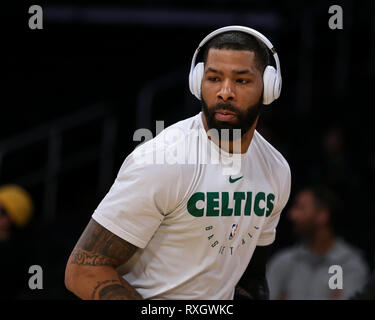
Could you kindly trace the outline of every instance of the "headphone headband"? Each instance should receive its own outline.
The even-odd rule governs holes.
[[[195,66],[196,59],[199,52],[202,47],[210,40],[217,35],[229,31],[238,31],[246,33],[254,36],[258,39],[262,41],[272,53],[276,63],[277,77],[281,80],[281,75],[280,64],[278,56],[276,51],[271,42],[263,35],[259,32],[251,28],[237,25],[229,26],[220,28],[214,31],[209,34],[201,41],[194,54],[191,65],[190,74],[192,73]]]

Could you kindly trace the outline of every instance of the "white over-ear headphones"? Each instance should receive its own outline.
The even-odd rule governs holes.
[[[271,42],[263,35],[259,32],[248,27],[240,26],[226,26],[218,29],[212,32],[202,40],[195,52],[192,61],[189,76],[189,87],[192,94],[196,96],[200,101],[201,97],[201,86],[204,73],[204,62],[199,62],[196,66],[195,64],[197,56],[201,48],[210,40],[217,35],[229,31],[239,31],[247,33],[254,36],[263,42],[269,49],[272,53],[276,63],[276,70],[273,66],[267,65],[263,74],[263,82],[264,86],[263,93],[263,104],[267,105],[271,103],[280,96],[282,81],[280,67],[280,62],[277,54]]]

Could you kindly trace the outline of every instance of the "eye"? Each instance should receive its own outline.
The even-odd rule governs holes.
[[[220,79],[217,77],[208,77],[208,80],[212,82],[218,82]]]
[[[246,79],[237,79],[236,82],[242,84],[246,84],[252,82],[250,80]]]

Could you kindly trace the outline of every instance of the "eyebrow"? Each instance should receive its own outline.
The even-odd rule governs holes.
[[[248,69],[243,69],[245,70],[234,70],[231,72],[237,75],[248,74],[252,76],[255,76],[255,74]],[[223,75],[223,72],[210,67],[208,67],[206,71],[206,73],[210,72],[217,73],[221,75]]]
[[[209,67],[208,67],[206,71],[206,73],[210,72],[217,73],[222,75],[224,73],[221,71],[219,71],[213,68]]]
[[[248,74],[252,76],[255,76],[255,74],[251,71],[248,69],[244,69],[246,70],[233,70],[232,72],[235,74],[239,75],[244,74]]]

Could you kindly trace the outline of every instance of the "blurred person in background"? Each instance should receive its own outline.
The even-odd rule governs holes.
[[[301,241],[292,247],[284,249],[277,253],[271,258],[267,267],[267,277],[269,284],[271,299],[317,299],[321,300],[338,299],[348,299],[362,289],[368,277],[368,268],[358,249],[353,247],[335,234],[334,221],[337,215],[338,205],[335,195],[330,189],[322,186],[313,186],[301,190],[296,196],[287,216],[292,222],[294,231]],[[329,268],[334,265],[341,266],[343,274],[342,281],[343,285],[342,289],[331,289],[328,282],[332,276],[329,272]]]
[[[1,261],[0,266],[1,282],[0,299],[10,299],[15,298],[20,291],[26,286],[25,279],[27,277],[29,264],[30,262],[28,258],[30,251],[25,249],[27,246],[25,241],[29,241],[32,239],[24,239],[21,234],[32,218],[33,212],[33,201],[29,193],[24,189],[17,185],[4,185],[0,187],[0,249]]]

